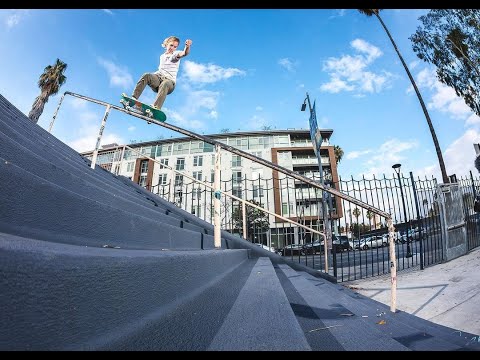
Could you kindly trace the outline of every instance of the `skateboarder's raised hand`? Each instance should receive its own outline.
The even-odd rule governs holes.
[[[185,42],[185,47],[183,51],[179,53],[179,58],[182,57],[186,56],[188,55],[190,51],[190,47],[192,43],[192,40],[188,39]]]

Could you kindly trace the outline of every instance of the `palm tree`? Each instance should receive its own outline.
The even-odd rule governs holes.
[[[383,9],[358,9],[359,12],[368,16],[375,15],[378,19],[386,32],[394,48],[397,53],[408,76],[413,86],[420,103],[428,124],[434,144],[439,162],[440,169],[442,174],[443,182],[445,183],[449,183],[449,179],[447,175],[440,146],[429,115],[421,95],[411,74],[392,37],[389,31],[383,21],[379,15],[379,12]]]
[[[338,164],[341,160],[344,154],[343,150],[340,146],[336,145],[334,145],[334,153],[336,161],[336,164]]]
[[[48,65],[44,70],[38,81],[38,85],[41,91],[40,95],[36,98],[29,113],[28,117],[35,123],[37,123],[39,118],[43,112],[44,107],[48,100],[51,95],[57,94],[60,88],[66,81],[66,76],[63,74],[68,65],[57,58],[56,62],[54,66]]]
[[[375,213],[374,213],[369,210],[368,210],[366,214],[366,216],[370,222],[371,222],[373,218],[373,229],[376,229],[377,228],[376,223],[376,217]]]

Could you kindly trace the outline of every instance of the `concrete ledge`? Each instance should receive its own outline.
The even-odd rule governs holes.
[[[153,251],[92,248],[41,241],[0,233],[0,342],[0,350],[93,350],[137,331],[153,319],[159,318],[175,307],[181,306],[182,302],[193,297],[242,263],[247,259],[246,250],[163,251]]]

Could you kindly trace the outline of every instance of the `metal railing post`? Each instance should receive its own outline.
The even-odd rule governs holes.
[[[396,273],[397,271],[397,264],[395,250],[395,244],[394,240],[395,232],[395,228],[394,228],[392,219],[391,217],[387,219],[387,226],[389,234],[389,247],[390,263],[391,285],[391,301],[390,310],[395,313],[396,311],[396,301],[397,279]]]
[[[58,105],[54,114],[51,122],[49,126],[48,132],[49,132],[50,134],[52,129],[57,115],[60,107],[64,98],[65,94],[65,92],[61,97]]]
[[[96,144],[95,149],[92,156],[91,167],[93,170],[95,167],[101,140],[105,126],[107,118],[109,114],[111,106],[107,104],[105,113],[103,117]]]
[[[214,177],[214,190],[215,188],[214,197],[214,245],[216,249],[221,249],[221,227],[220,204],[221,191],[220,186],[220,146],[215,144],[215,154]]]
[[[246,205],[245,201],[242,201],[242,214],[243,232],[243,238],[246,239],[247,239],[248,233],[248,229],[246,221],[247,218],[246,213]]]

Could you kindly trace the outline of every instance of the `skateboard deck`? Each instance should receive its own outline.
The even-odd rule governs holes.
[[[127,110],[139,113],[146,116],[157,120],[163,122],[167,119],[165,113],[148,105],[143,103],[128,96],[124,93],[122,93],[120,102],[124,107]]]

